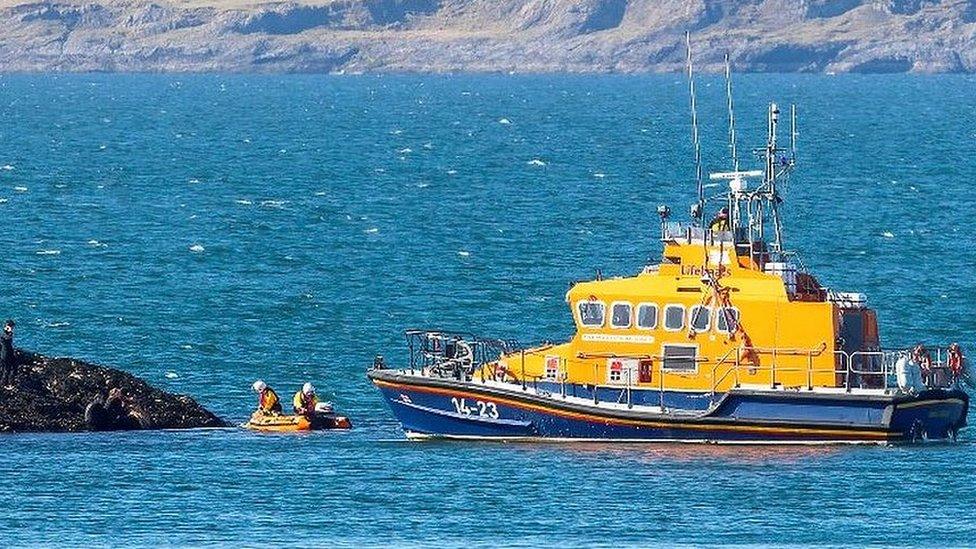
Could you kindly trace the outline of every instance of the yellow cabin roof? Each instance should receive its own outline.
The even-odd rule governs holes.
[[[733,300],[740,299],[771,301],[789,301],[784,281],[779,275],[766,273],[754,269],[748,261],[741,261],[732,247],[716,246],[707,246],[702,243],[680,244],[669,243],[664,250],[665,263],[647,269],[636,276],[596,280],[578,283],[567,293],[567,301],[574,302],[592,298],[607,302],[621,300],[636,302],[652,298],[658,300],[670,297],[677,302],[700,301],[702,293],[712,291],[702,277],[706,261],[706,253],[712,258],[707,268],[714,271],[721,265],[722,276],[720,282],[722,287],[729,288],[733,295]]]

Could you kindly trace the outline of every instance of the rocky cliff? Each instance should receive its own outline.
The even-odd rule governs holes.
[[[127,402],[126,410],[140,417],[133,427],[147,429],[178,429],[226,426],[225,422],[186,396],[170,394],[152,387],[142,380],[127,373],[66,358],[52,358],[24,353],[13,385],[0,387],[0,432],[67,432],[90,430],[85,418],[86,407],[98,396],[104,397],[111,388],[119,389]]]
[[[716,70],[728,50],[738,71],[960,72],[976,70],[976,0],[306,0],[282,2],[248,2],[244,0],[41,0],[0,0],[0,71],[226,71],[239,72],[514,71],[621,72],[681,70],[683,59],[682,33],[693,31],[700,63],[705,70]]]

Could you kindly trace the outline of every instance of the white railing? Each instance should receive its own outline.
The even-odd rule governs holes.
[[[897,363],[901,357],[910,356],[909,350],[845,352],[841,350],[830,352],[824,344],[812,349],[743,347],[733,348],[716,361],[705,357],[685,358],[695,362],[696,368],[686,370],[665,368],[665,357],[657,355],[623,355],[603,353],[561,358],[557,376],[531,375],[526,372],[526,356],[545,354],[553,345],[521,350],[508,356],[507,367],[503,373],[498,361],[475,364],[465,381],[506,381],[521,385],[522,390],[532,389],[541,394],[540,384],[557,384],[559,397],[567,398],[571,389],[575,396],[579,387],[592,397],[594,404],[600,404],[600,393],[610,389],[618,391],[615,403],[634,407],[634,389],[657,389],[659,408],[666,411],[665,393],[669,390],[688,389],[688,383],[677,384],[672,381],[680,378],[699,377],[709,365],[710,390],[706,392],[711,406],[717,405],[717,397],[730,388],[741,387],[743,378],[754,380],[765,378],[765,384],[775,389],[789,376],[795,381],[798,376],[788,374],[802,373],[805,387],[808,391],[818,387],[845,389],[849,392],[858,389],[898,390]],[[929,388],[945,388],[953,386],[956,381],[944,359],[948,356],[943,349],[937,347],[930,367],[923,369],[924,384]],[[620,382],[610,382],[608,362],[597,359],[637,359],[639,379],[634,379],[635,371],[630,367],[621,369]],[[568,362],[584,362],[592,365],[593,377],[588,383],[570,382],[567,378]],[[443,377],[443,373],[429,367],[420,369],[420,375]],[[831,353],[835,357],[830,367],[815,359]],[[828,374],[833,377],[833,384],[816,379]],[[462,358],[467,362],[472,356],[465,352]],[[768,360],[759,360],[757,356],[769,356]],[[649,404],[645,399],[639,399],[640,403]]]

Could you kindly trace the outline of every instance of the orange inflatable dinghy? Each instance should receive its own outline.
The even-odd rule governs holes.
[[[253,430],[268,432],[294,432],[329,429],[351,429],[351,421],[345,416],[314,417],[311,421],[304,416],[294,415],[268,415],[255,412],[243,427]]]

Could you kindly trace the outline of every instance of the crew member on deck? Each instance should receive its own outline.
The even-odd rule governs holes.
[[[723,207],[713,219],[709,223],[708,227],[711,232],[722,232],[730,230],[729,217],[729,212],[727,207]]]
[[[958,343],[953,343],[948,347],[947,356],[947,363],[953,378],[954,383],[959,381],[963,376],[965,372],[965,358]]]
[[[316,395],[314,386],[310,383],[305,383],[300,391],[296,392],[293,399],[293,405],[295,414],[304,416],[310,419],[315,413],[319,401]]]
[[[16,354],[13,344],[14,328],[15,324],[13,320],[7,320],[4,326],[2,335],[0,335],[0,385],[10,387],[13,383],[17,367]]]
[[[266,415],[279,415],[283,412],[279,397],[274,390],[261,380],[254,381],[253,389],[259,396],[258,407],[258,411]]]
[[[920,343],[913,348],[911,352],[911,357],[914,362],[919,365],[922,376],[923,382],[926,387],[931,387],[934,381],[933,376],[933,361],[931,355],[924,345]]]

